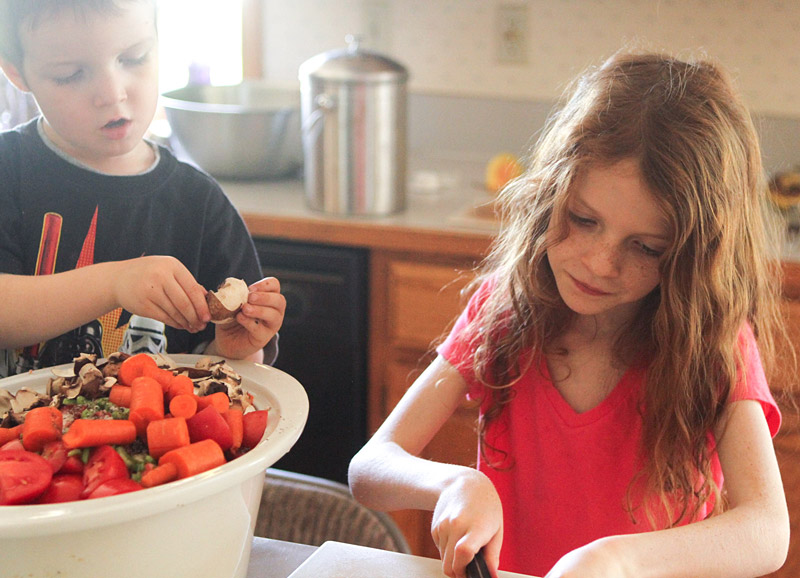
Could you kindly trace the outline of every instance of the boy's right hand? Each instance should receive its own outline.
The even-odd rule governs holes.
[[[496,576],[499,564],[499,556],[503,535],[503,519],[500,499],[491,481],[482,473],[473,469],[465,468],[462,474],[440,494],[433,513],[432,528],[432,537],[440,552],[444,574],[452,578],[464,578],[466,574],[466,566],[478,551],[483,549],[484,557],[492,576]]]
[[[146,256],[139,258],[118,262],[113,281],[113,290],[118,304],[125,309],[137,315],[154,319],[176,328],[196,332],[201,331],[211,319],[205,297],[206,291],[179,260],[170,256]]]

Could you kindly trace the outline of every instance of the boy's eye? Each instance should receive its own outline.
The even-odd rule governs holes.
[[[58,85],[65,85],[73,83],[78,81],[82,76],[83,72],[82,70],[78,70],[73,73],[66,76],[56,77],[52,80]]]
[[[144,54],[139,56],[133,57],[126,57],[124,56],[119,59],[121,63],[126,66],[138,66],[144,64],[148,59],[150,55],[149,51]]]

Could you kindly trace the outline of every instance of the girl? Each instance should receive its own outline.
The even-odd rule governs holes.
[[[462,577],[472,556],[482,548],[493,576],[499,569],[555,577],[758,576],[780,568],[788,551],[788,514],[771,438],[780,426],[780,414],[767,386],[761,359],[772,360],[772,333],[780,328],[776,299],[776,270],[770,262],[761,203],[765,192],[758,141],[749,116],[722,70],[709,62],[685,62],[654,54],[617,54],[578,82],[571,98],[549,124],[532,157],[528,171],[503,193],[504,227],[476,284],[480,285],[431,364],[349,466],[353,496],[374,509],[415,508],[433,510],[432,536],[440,551],[445,575]],[[478,468],[427,462],[417,456],[465,396],[480,401]]]

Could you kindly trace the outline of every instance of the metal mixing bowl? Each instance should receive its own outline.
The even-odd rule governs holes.
[[[303,159],[300,120],[300,91],[273,87],[258,81],[246,81],[234,86],[189,86],[164,93],[162,101],[171,130],[170,143],[178,156],[186,158],[215,177],[238,179],[280,178],[299,172]]]

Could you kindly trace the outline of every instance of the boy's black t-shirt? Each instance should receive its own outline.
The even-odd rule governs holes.
[[[205,173],[176,159],[165,147],[160,147],[160,160],[149,172],[132,176],[108,176],[79,167],[59,156],[44,143],[34,120],[11,131],[0,133],[0,272],[31,275],[59,272],[99,262],[123,260],[148,255],[171,255],[180,260],[204,287],[214,290],[228,276],[242,278],[250,285],[261,278],[261,270],[252,240],[240,216],[216,182]],[[76,352],[89,351],[107,355],[120,348],[131,316],[127,311],[119,310],[48,343],[26,348],[25,357],[41,357],[37,365],[45,366],[70,362]],[[166,327],[161,339],[165,338],[167,353],[192,353],[213,339],[213,327],[210,323],[204,332],[195,334]],[[16,359],[16,371],[30,368]],[[143,334],[153,328],[145,319]],[[0,359],[0,375],[7,373]]]

